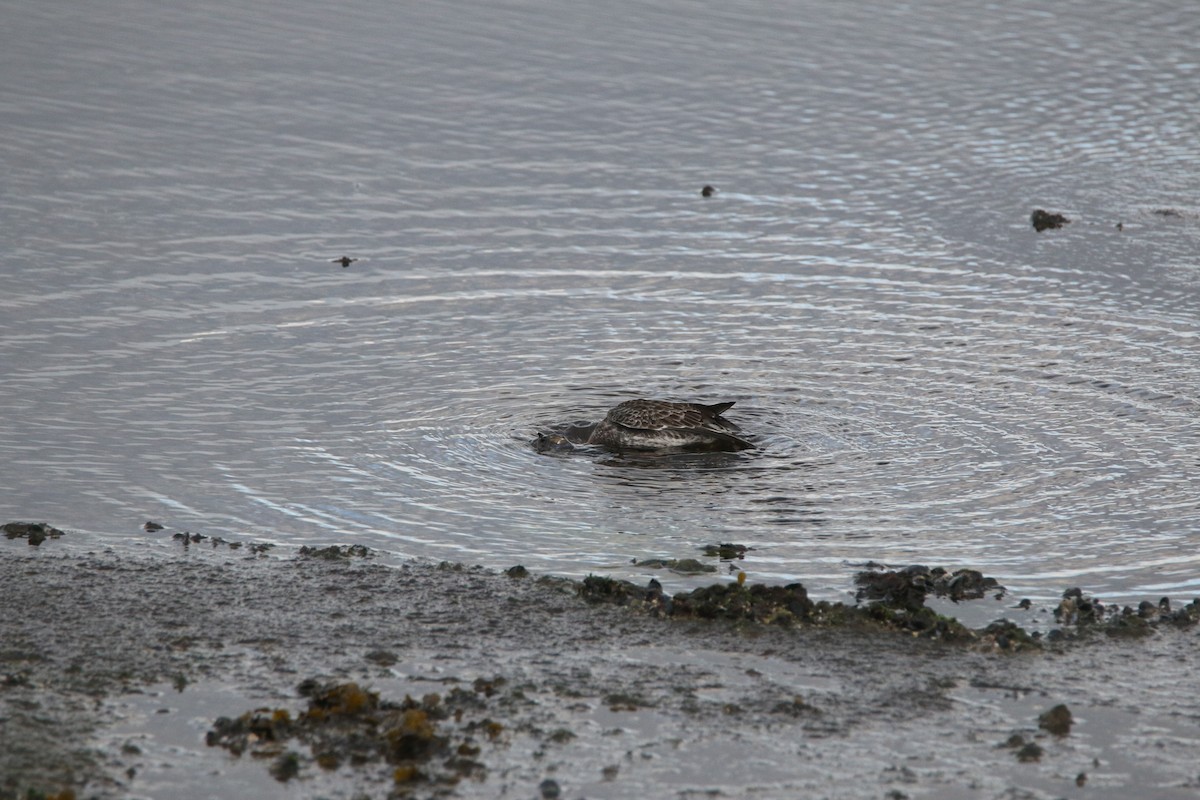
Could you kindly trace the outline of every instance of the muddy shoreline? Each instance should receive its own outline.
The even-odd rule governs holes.
[[[643,605],[587,601],[576,582],[460,566],[411,563],[395,569],[362,557],[332,558],[197,546],[145,557],[50,541],[35,549],[10,540],[0,546],[0,798],[222,796],[221,782],[253,780],[257,796],[304,797],[890,797],[1123,797],[1195,797],[1200,781],[1193,753],[1200,742],[1200,700],[1192,690],[1199,635],[1195,625],[1161,625],[1138,636],[1060,637],[1023,650],[985,641],[969,645],[857,624],[821,626],[667,617]],[[233,755],[227,746],[204,744],[218,719],[235,720],[257,708],[294,722],[312,713],[297,689],[304,682],[362,690],[432,742],[426,761],[371,760],[352,754],[320,763],[298,731],[274,744],[248,738],[262,752]],[[1072,723],[1052,729],[1038,719],[1061,704],[1070,710]],[[168,747],[165,725],[183,736]]]

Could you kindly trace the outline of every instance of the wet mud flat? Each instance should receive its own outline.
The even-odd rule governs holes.
[[[655,589],[601,579],[579,582],[444,564],[380,565],[361,550],[290,553],[194,546],[144,556],[87,551],[63,538],[35,547],[0,541],[0,798],[55,797],[825,797],[1195,797],[1200,790],[1200,701],[1194,678],[1200,631],[1179,599],[1171,615],[1144,608],[1137,624],[1089,626],[1074,617],[1056,635],[1028,638],[1012,625],[965,633],[945,619],[916,615],[908,582],[902,603],[866,614],[802,598],[802,589],[725,584],[670,598]],[[1083,596],[1067,601],[1075,617],[1089,607]]]

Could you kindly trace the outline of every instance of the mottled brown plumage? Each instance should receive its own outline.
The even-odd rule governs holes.
[[[594,426],[573,429],[566,434],[540,435],[533,445],[541,451],[570,449],[572,443],[597,444],[616,451],[636,450],[647,451],[670,449],[698,451],[737,451],[755,448],[752,443],[734,434],[739,428],[720,415],[735,403],[729,402],[708,405],[639,399],[623,402],[610,410],[604,420]]]

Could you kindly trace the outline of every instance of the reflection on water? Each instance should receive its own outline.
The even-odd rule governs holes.
[[[646,578],[631,559],[696,556],[703,545],[733,540],[753,548],[739,565],[761,580],[803,580],[817,596],[847,592],[854,565],[869,561],[977,566],[1022,593],[1046,598],[1070,584],[1123,597],[1194,591],[1197,579],[1197,242],[1195,105],[1194,16],[1166,3],[979,4],[944,2],[873,10],[810,1],[785,13],[743,1],[714,10],[630,3],[618,12],[534,4],[465,9],[445,2],[412,9],[359,0],[337,10],[301,3],[273,13],[215,2],[117,15],[40,6],[15,17],[4,57],[9,128],[0,149],[12,170],[0,192],[5,259],[0,304],[5,513],[129,542],[145,518],[219,535],[311,544],[356,541],[404,555]],[[736,403],[735,421],[761,448],[737,455],[634,457],[584,450],[563,458],[538,455],[527,443],[539,429],[597,418],[631,397]],[[1035,206],[1068,213],[1071,226],[1036,234],[1028,221]]]

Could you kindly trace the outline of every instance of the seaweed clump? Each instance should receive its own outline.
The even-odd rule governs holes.
[[[391,779],[402,793],[420,786],[453,786],[464,778],[484,779],[487,768],[475,759],[481,749],[470,734],[478,730],[494,741],[504,727],[487,719],[466,724],[459,732],[451,730],[451,720],[461,723],[465,710],[477,711],[484,705],[476,695],[487,687],[477,687],[476,693],[456,688],[447,695],[429,694],[417,701],[408,695],[399,704],[382,700],[378,693],[364,689],[356,683],[325,683],[310,678],[299,685],[299,694],[307,699],[307,708],[294,718],[287,709],[259,708],[233,718],[219,717],[205,738],[208,745],[224,747],[236,756],[248,752],[259,758],[273,758],[271,774],[283,783],[300,776],[311,764],[330,771],[344,765],[386,764],[391,767]],[[304,746],[310,754],[306,755],[294,745]]]

